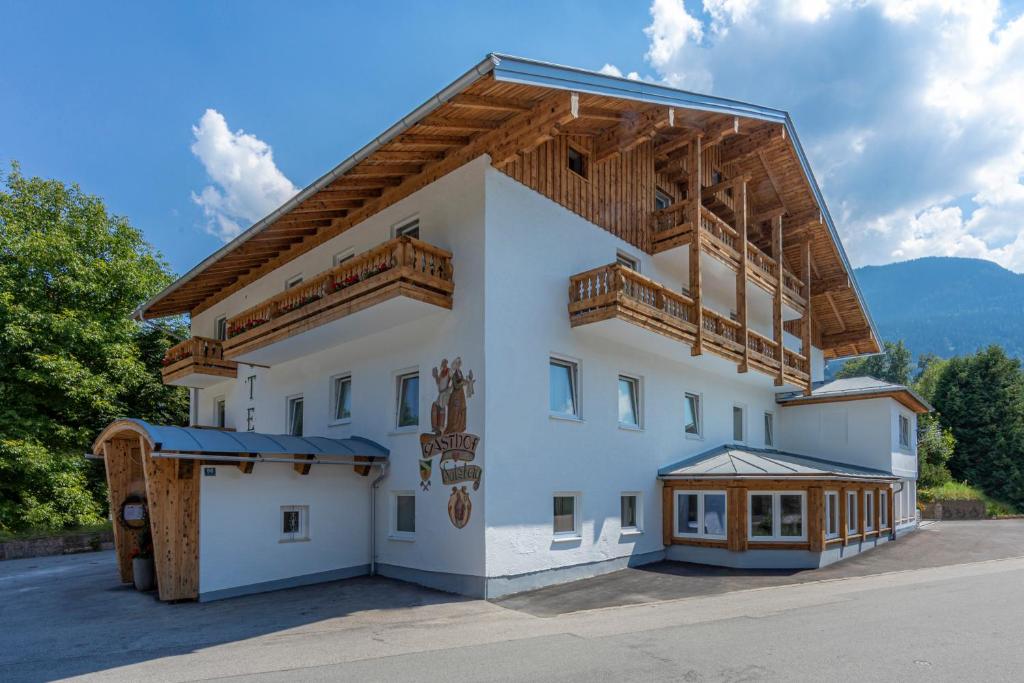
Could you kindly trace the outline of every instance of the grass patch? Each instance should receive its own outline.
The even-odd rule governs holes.
[[[0,542],[15,540],[29,540],[38,538],[55,537],[61,537],[84,533],[101,533],[105,531],[109,531],[112,527],[111,522],[104,521],[94,524],[81,526],[69,529],[59,530],[31,530],[20,532],[10,532],[0,530]]]
[[[1007,503],[993,499],[985,494],[977,488],[970,485],[965,482],[949,482],[938,487],[921,489],[917,492],[919,500],[923,502],[932,502],[938,500],[979,500],[984,502],[986,506],[986,512],[988,516],[1007,515],[1019,514],[1018,510],[1013,506]]]

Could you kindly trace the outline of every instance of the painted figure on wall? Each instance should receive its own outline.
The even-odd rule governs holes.
[[[472,505],[470,498],[465,486],[459,487],[453,485],[448,504],[448,511],[451,522],[457,528],[464,528],[468,523],[471,515]]]
[[[452,363],[449,387],[449,395],[447,407],[447,422],[444,430],[446,434],[456,433],[465,431],[467,419],[466,400],[473,396],[475,379],[471,370],[464,376],[462,372],[462,362],[460,357],[456,357]]]
[[[447,358],[443,359],[439,367],[433,368],[432,375],[437,386],[438,395],[431,407],[431,429],[434,434],[441,434],[445,428],[445,422],[452,391],[452,380]]]

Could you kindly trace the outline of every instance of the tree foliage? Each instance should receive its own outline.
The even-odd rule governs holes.
[[[895,383],[909,386],[911,373],[911,353],[901,340],[896,343],[885,341],[883,353],[854,359],[846,362],[836,374],[836,378],[844,378],[868,376]]]
[[[1024,505],[1024,377],[1018,360],[1008,357],[1000,347],[992,346],[972,356],[957,357],[948,361],[935,384],[932,401],[944,426],[951,430],[956,442],[954,454],[949,460],[949,468],[953,476],[980,487],[988,495],[1019,506]]]
[[[100,429],[116,417],[131,415],[162,422],[182,422],[187,414],[185,391],[161,385],[160,359],[171,341],[165,333],[141,326],[129,318],[136,305],[164,287],[172,277],[156,252],[123,217],[109,215],[102,201],[60,181],[23,177],[15,164],[0,186],[0,530],[59,528],[96,521],[103,510],[102,468],[90,467],[83,457]]]
[[[918,487],[931,489],[942,486],[952,481],[952,476],[947,464],[955,452],[956,441],[951,430],[942,426],[938,418],[932,415],[920,415],[918,421]]]

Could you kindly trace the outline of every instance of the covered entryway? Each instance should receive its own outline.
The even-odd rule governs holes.
[[[302,437],[186,427],[152,425],[142,420],[120,419],[107,426],[93,444],[93,454],[105,463],[120,578],[123,583],[133,582],[132,558],[139,550],[145,528],[151,533],[159,598],[166,601],[198,599],[200,592],[200,472],[202,466],[236,467],[242,474],[249,474],[262,463],[289,464],[298,475],[308,475],[314,465],[338,465],[350,467],[363,476],[388,462],[389,450],[379,444],[359,437],[336,439],[321,437]],[[144,501],[148,526],[138,528],[120,515],[124,501]]]

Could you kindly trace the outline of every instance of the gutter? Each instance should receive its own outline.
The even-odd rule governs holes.
[[[376,492],[378,488],[383,481],[389,474],[389,462],[384,460],[379,476],[372,482],[370,490],[370,552],[369,575],[372,576],[376,575],[376,517],[375,513],[376,507]]]
[[[476,65],[363,147],[292,197],[277,209],[253,225],[205,259],[159,293],[135,308],[131,317],[141,320],[150,307],[196,277],[221,258],[236,249],[274,223],[284,215],[346,173],[356,165],[456,96],[494,69],[500,59],[492,52]]]

